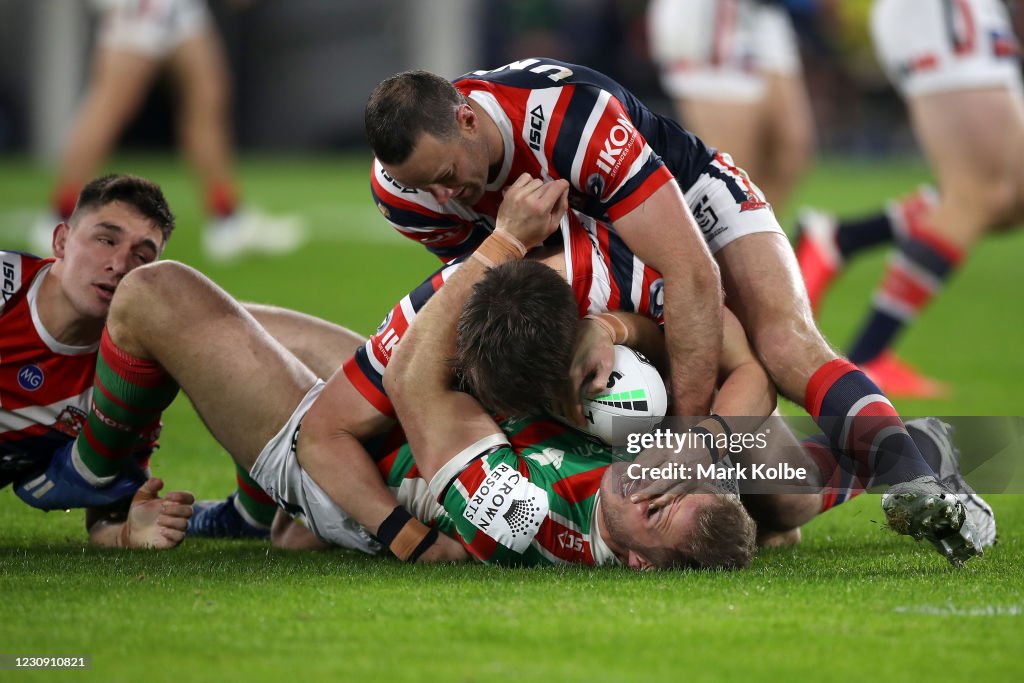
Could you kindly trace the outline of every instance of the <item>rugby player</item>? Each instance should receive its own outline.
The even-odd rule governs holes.
[[[591,217],[608,217],[632,253],[664,276],[665,331],[672,372],[668,383],[676,415],[708,415],[722,335],[722,291],[748,334],[758,356],[782,394],[804,406],[836,449],[893,481],[892,513],[911,520],[907,533],[926,537],[943,553],[948,541],[971,547],[949,523],[934,524],[924,508],[937,505],[946,509],[942,519],[963,519],[962,504],[938,483],[888,399],[857,367],[833,352],[815,326],[793,253],[762,193],[726,155],[711,149],[670,120],[656,115],[614,81],[582,66],[531,57],[490,71],[476,71],[452,82],[423,71],[406,72],[382,81],[370,96],[365,113],[367,135],[376,156],[370,182],[379,210],[393,226],[444,258],[472,252],[494,226],[502,190],[523,172],[545,179],[565,179],[572,187],[572,204]],[[856,440],[852,435],[884,430],[884,438]]]
[[[289,510],[302,513],[319,538],[350,547],[368,547],[376,541],[331,501],[326,492],[336,479],[345,479],[353,472],[353,463],[335,458],[331,477],[316,481],[300,467],[306,451],[321,444],[307,438],[307,427],[315,424],[314,410],[327,390],[310,369],[278,343],[240,306],[196,271],[171,261],[132,271],[119,285],[105,329],[100,362],[110,381],[104,384],[105,392],[114,402],[140,401],[155,409],[172,380],[184,389],[213,434],[240,463],[251,471],[257,482]],[[466,557],[461,546],[396,510],[391,492],[381,485],[388,497],[383,523],[373,530],[402,559],[444,559]],[[510,192],[508,230],[531,245],[556,227],[565,208],[565,185],[557,184],[546,205]],[[566,546],[576,556],[561,561],[596,561],[589,547],[581,551],[579,536]],[[735,500],[729,506],[752,544],[753,525]],[[489,244],[497,259],[514,257],[499,234]],[[627,561],[633,540],[618,535],[616,543],[622,558]],[[380,505],[374,491],[361,491],[359,506]],[[534,557],[493,558],[497,561],[541,562],[542,551]],[[562,205],[554,212],[551,201],[561,197]],[[644,537],[645,542],[658,543],[661,536]],[[749,553],[741,553],[737,565],[749,560]],[[719,498],[712,497],[708,506],[717,507]],[[367,458],[365,467],[378,472]],[[153,391],[132,392],[132,386]],[[235,409],[240,403],[247,406],[246,412]],[[468,269],[478,268],[480,261],[474,261]]]
[[[1024,106],[1019,47],[1005,3],[995,0],[877,0],[873,7],[871,30],[876,53],[888,76],[908,107],[912,128],[938,181],[939,194],[927,187],[889,205],[887,212],[841,222],[824,212],[808,211],[801,218],[797,255],[812,304],[817,307],[831,283],[850,259],[879,244],[891,244],[889,264],[874,295],[868,314],[850,346],[849,355],[883,389],[893,395],[920,398],[939,398],[949,395],[949,386],[924,376],[898,358],[890,348],[955,273],[977,241],[990,232],[1018,226],[1024,218]]]
[[[795,186],[811,159],[814,135],[814,122],[801,68],[799,48],[792,22],[782,0],[655,0],[648,5],[647,14],[651,56],[659,68],[663,90],[672,97],[678,118],[703,141],[714,147],[727,148],[736,162],[752,176],[780,216]]]
[[[205,0],[96,0],[101,13],[91,77],[62,154],[52,201],[52,214],[41,218],[32,233],[33,248],[43,254],[55,224],[67,220],[74,208],[79,191],[112,151],[117,139],[145,101],[145,94],[163,71],[171,72],[175,89],[180,146],[199,178],[210,220],[201,238],[206,256],[215,261],[229,261],[249,252],[281,253],[299,247],[305,231],[295,218],[273,217],[243,206],[233,166],[233,146],[229,120],[230,77],[224,51]]]
[[[145,424],[132,443],[131,454],[137,461],[129,473],[118,473],[105,488],[97,489],[84,479],[72,462],[69,450],[89,411],[97,349],[113,293],[123,277],[133,269],[157,259],[173,229],[175,222],[159,188],[144,180],[127,176],[105,176],[86,185],[70,218],[56,228],[53,239],[54,258],[43,259],[16,252],[0,252],[3,285],[0,318],[0,486],[13,484],[18,495],[29,504],[46,508],[87,507],[86,525],[92,542],[102,546],[170,548],[182,541],[193,500],[192,494],[176,490],[159,499],[163,481],[146,477],[143,469],[155,444],[159,420]]]

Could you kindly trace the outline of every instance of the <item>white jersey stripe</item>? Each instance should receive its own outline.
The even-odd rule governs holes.
[[[603,115],[612,95],[603,89],[600,93],[580,136],[580,141],[572,165],[570,183],[576,187],[586,187],[586,181],[581,177],[583,165],[595,130]]]

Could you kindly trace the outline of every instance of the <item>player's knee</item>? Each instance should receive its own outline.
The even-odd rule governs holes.
[[[185,283],[195,277],[195,271],[181,263],[170,261],[160,261],[137,268],[127,273],[118,285],[111,307],[110,314],[111,319],[123,319],[153,312],[163,305],[172,305],[180,293],[186,291]]]
[[[824,340],[810,316],[796,315],[788,316],[774,316],[753,332],[752,339],[758,357],[773,380],[786,395],[792,393],[789,389],[803,382],[819,367],[836,357],[834,353]]]

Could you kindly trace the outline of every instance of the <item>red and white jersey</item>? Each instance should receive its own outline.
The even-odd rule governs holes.
[[[473,72],[456,80],[453,84],[494,120],[504,141],[503,166],[480,200],[471,207],[454,200],[439,204],[429,192],[405,188],[389,176],[375,159],[371,173],[371,190],[379,210],[392,226],[446,261],[472,252],[492,230],[504,188],[512,184],[523,172],[548,180],[565,178],[571,185],[570,204],[584,214],[613,222],[637,207],[674,176],[684,191],[692,185],[713,157],[713,151],[672,120],[654,114],[632,94],[608,77],[587,68],[550,59],[527,59],[490,71]]]
[[[572,286],[581,317],[589,313],[612,311],[637,312],[663,324],[663,281],[661,275],[638,259],[608,224],[570,210],[562,221],[560,232],[563,242],[567,282]],[[362,395],[380,412],[393,417],[393,408],[383,388],[383,374],[390,360],[392,350],[406,332],[420,310],[461,265],[464,259],[458,259],[441,268],[397,304],[374,333],[343,366],[347,377]]]
[[[0,454],[19,452],[45,463],[56,448],[77,436],[86,421],[90,405],[98,343],[87,346],[70,346],[57,341],[43,326],[37,310],[38,292],[54,260],[15,252],[0,251],[0,273],[2,280],[0,307]]]

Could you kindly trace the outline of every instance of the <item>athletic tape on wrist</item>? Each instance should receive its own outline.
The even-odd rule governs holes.
[[[584,319],[591,320],[603,328],[610,336],[614,344],[623,344],[628,338],[628,329],[623,321],[611,314],[603,313],[599,314],[587,314]]]
[[[499,228],[494,230],[491,234],[474,252],[472,256],[489,268],[504,262],[523,258],[527,254],[527,249],[520,241],[505,230]]]
[[[415,518],[401,506],[396,506],[385,520],[379,526],[376,536],[381,543],[387,546],[396,557],[403,561],[414,562],[437,538],[437,531],[428,527]]]

